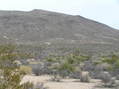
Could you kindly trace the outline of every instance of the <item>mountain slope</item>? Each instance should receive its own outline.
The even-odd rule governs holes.
[[[100,45],[98,44],[105,45],[110,45],[109,49],[111,47],[117,48],[119,43],[119,31],[112,28],[108,26],[85,18],[81,16],[75,16],[58,13],[41,10],[34,10],[29,12],[15,11],[0,11],[0,42],[9,41],[14,42],[20,44],[31,44],[46,43],[50,43],[50,44],[54,43],[58,43],[82,45],[82,46],[87,45]]]

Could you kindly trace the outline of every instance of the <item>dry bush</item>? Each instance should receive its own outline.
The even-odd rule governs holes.
[[[90,78],[89,73],[88,71],[82,71],[80,74],[80,81],[83,82],[90,82]]]
[[[23,73],[28,74],[32,74],[32,68],[29,66],[22,65],[21,67],[20,65],[20,71]]]
[[[101,79],[104,84],[105,87],[115,87],[116,85],[116,77],[112,77],[109,73],[110,72],[102,72],[101,75]]]
[[[108,83],[111,79],[111,74],[110,76],[109,72],[103,71],[105,72],[101,72],[100,77],[100,78],[104,83]]]

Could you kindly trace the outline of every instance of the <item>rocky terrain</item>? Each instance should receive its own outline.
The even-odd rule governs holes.
[[[37,45],[41,44],[54,45],[64,46],[71,47],[71,46],[80,48],[82,51],[87,52],[91,52],[110,51],[119,51],[118,49],[119,47],[119,31],[108,26],[92,20],[90,20],[81,16],[77,15],[70,15],[59,13],[46,11],[42,10],[36,10],[38,9],[27,12],[19,11],[0,11],[0,42],[3,43],[9,43],[9,42],[17,44]]]

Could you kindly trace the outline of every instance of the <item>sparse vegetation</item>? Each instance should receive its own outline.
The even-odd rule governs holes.
[[[1,45],[0,48],[0,68],[1,72],[0,77],[0,89],[29,89],[33,88],[33,85],[31,83],[27,83],[21,84],[20,85],[21,79],[22,78],[24,74],[23,71],[21,71],[17,65],[13,63],[13,61],[19,59],[20,57],[20,55],[13,50],[15,50],[15,46],[11,45]]]
[[[77,76],[79,77],[80,76],[80,71],[82,71],[82,69],[83,65],[82,65],[84,61],[88,61],[89,59],[89,57],[88,56],[80,55],[79,51],[74,51],[73,53],[65,55],[66,56],[53,56],[53,55],[48,57],[46,60],[46,63],[47,61],[50,65],[48,67],[50,71],[51,69],[53,76],[54,74],[54,78],[52,79],[59,79],[59,76],[63,78],[73,76],[76,72],[79,73]],[[89,78],[89,75],[84,76],[88,78]],[[90,79],[86,80],[88,83],[89,80]]]
[[[119,31],[97,22],[86,19],[84,17],[68,15],[64,14],[44,11],[42,10],[34,10],[29,12],[16,11],[8,12],[0,11],[0,68],[0,89],[46,89],[44,83],[36,83],[35,78],[38,78],[46,74],[50,78],[52,77],[51,81],[46,81],[48,82],[57,83],[53,81],[60,82],[56,84],[58,84],[64,80],[78,80],[79,86],[81,82],[87,82],[82,84],[89,84],[90,80],[92,85],[92,80],[99,80],[100,84],[103,84],[103,87],[110,88],[119,89],[119,35]],[[27,81],[31,75],[33,79],[33,85],[31,82],[21,83],[22,79],[28,75]],[[5,44],[7,43],[13,43],[11,44]],[[17,45],[11,45],[13,44],[19,44]],[[71,83],[68,82],[67,85]]]
[[[35,60],[33,60],[37,63],[24,65],[20,62],[20,59],[24,60],[27,59],[29,54],[24,54],[22,55],[21,53],[14,51],[15,47],[16,46],[10,45],[6,45],[4,46],[0,46],[0,77],[0,87],[1,87],[0,89],[10,89],[8,88],[15,89],[30,89],[28,88],[34,89],[39,87],[40,85],[40,89],[45,89],[45,87],[43,87],[43,84],[39,84],[36,86],[30,83],[20,84],[21,79],[24,75],[25,74],[32,74],[32,72],[37,76],[44,74],[48,74],[53,76],[52,79],[54,81],[60,82],[62,78],[68,78],[75,74],[76,73],[78,73],[78,75],[77,75],[80,79],[81,82],[90,82],[91,77],[90,76],[90,71],[85,71],[84,69],[85,62],[90,61],[88,56],[82,55],[79,51],[75,51],[69,54],[64,55],[60,56],[56,55],[51,55],[43,60],[42,60],[38,62]],[[103,72],[101,77],[100,78],[106,87],[115,87],[116,82],[115,82],[118,77],[116,74],[117,78],[113,78],[113,76],[109,73],[116,70],[114,69],[118,69],[118,56],[115,55],[104,57],[99,61],[97,62],[94,61],[95,66],[98,66],[102,68],[99,68],[100,72]],[[103,71],[107,71],[106,73]],[[31,56],[30,57],[31,59]],[[93,60],[92,61],[93,63]]]

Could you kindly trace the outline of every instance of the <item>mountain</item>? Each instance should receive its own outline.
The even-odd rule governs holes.
[[[119,47],[119,31],[108,26],[104,24],[88,19],[78,15],[70,15],[59,13],[42,10],[36,10],[38,9],[27,12],[23,11],[0,11],[0,42],[2,43],[6,42],[10,42],[18,44],[29,44],[31,45],[44,43],[50,45],[54,44],[61,45],[72,45],[88,52],[90,51],[94,51],[94,53],[97,49],[100,50],[104,50],[108,51],[111,50],[118,51]]]

